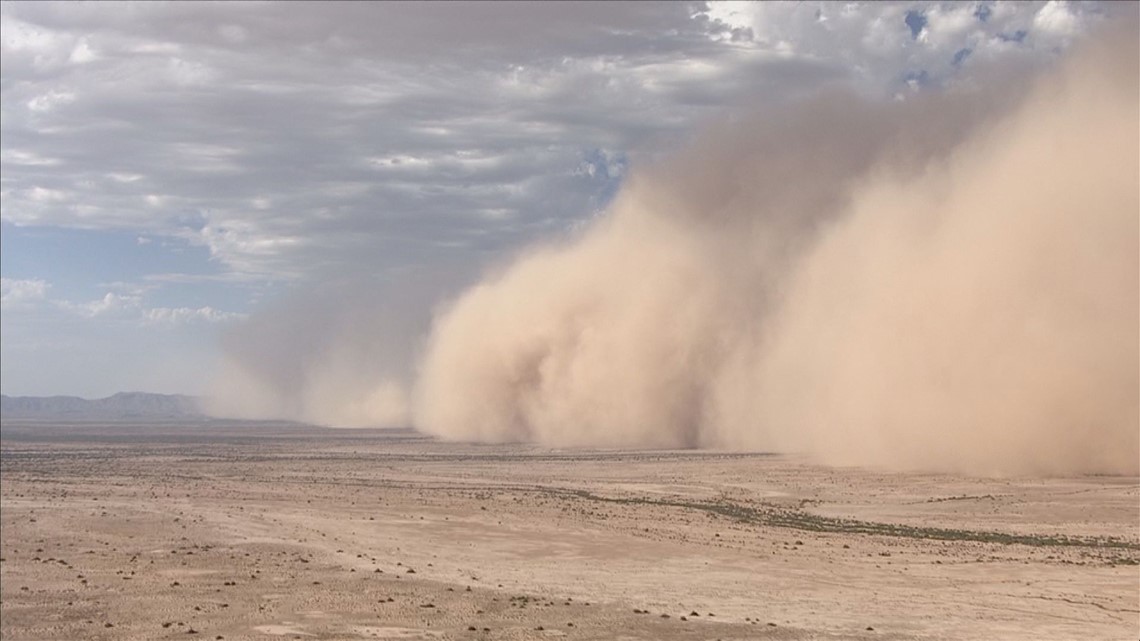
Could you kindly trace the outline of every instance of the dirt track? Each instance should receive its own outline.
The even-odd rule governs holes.
[[[1140,488],[1138,478],[992,479],[831,469],[771,455],[700,452],[553,451],[534,447],[439,444],[408,433],[324,430],[283,425],[81,426],[5,423],[0,482],[0,631],[4,639],[525,639],[555,637],[601,639],[1134,639],[1140,636]]]

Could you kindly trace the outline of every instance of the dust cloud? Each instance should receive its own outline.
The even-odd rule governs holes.
[[[259,309],[249,320],[229,330],[222,340],[224,358],[205,403],[207,411],[215,416],[245,419],[284,419],[338,427],[406,427],[409,423],[409,364],[415,359],[415,345],[406,337],[418,335],[431,319],[432,294],[442,288],[439,277],[406,276],[396,281],[330,280]]]
[[[1140,340],[1140,118],[1136,36],[1131,30],[1090,44],[1026,86],[989,91],[966,90],[883,105],[836,93],[775,113],[736,118],[713,129],[679,157],[632,175],[608,213],[572,241],[532,249],[462,294],[436,316],[418,372],[410,411],[418,429],[450,440],[533,441],[557,446],[702,447],[806,453],[825,463],[994,474],[1137,473],[1140,469]]]

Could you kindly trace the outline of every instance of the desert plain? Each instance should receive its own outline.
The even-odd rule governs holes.
[[[149,639],[665,639],[1137,639],[1140,635],[1140,482],[1136,477],[990,478],[823,467],[793,456],[707,451],[555,450],[538,446],[446,444],[407,431],[338,430],[290,424],[206,422],[139,424],[77,424],[5,421],[0,432],[0,635],[4,640]]]

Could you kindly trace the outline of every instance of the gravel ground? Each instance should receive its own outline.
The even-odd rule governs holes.
[[[135,425],[5,423],[0,430],[0,630],[3,639],[543,639],[1138,639],[1140,628],[1140,479],[1132,478],[996,479],[827,468],[788,456],[697,451],[654,452],[557,450],[521,445],[486,446],[439,443],[405,431],[331,430],[284,424],[222,423]]]

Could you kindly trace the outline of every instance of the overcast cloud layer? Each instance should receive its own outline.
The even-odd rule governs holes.
[[[378,398],[382,414],[354,410],[343,422],[397,421],[407,401],[392,389],[404,388],[432,307],[531,241],[572,236],[609,203],[631,169],[668,155],[710,122],[843,86],[873,101],[910,100],[923,92],[968,91],[981,78],[1047,65],[1106,16],[1105,5],[1058,3],[763,3],[418,4],[406,3],[210,3],[68,4],[7,2],[0,6],[3,264],[3,392],[107,394],[124,389],[201,392],[219,358],[243,370],[262,400],[255,412],[327,420],[320,406],[365,408]],[[358,341],[330,342],[333,330]]]

